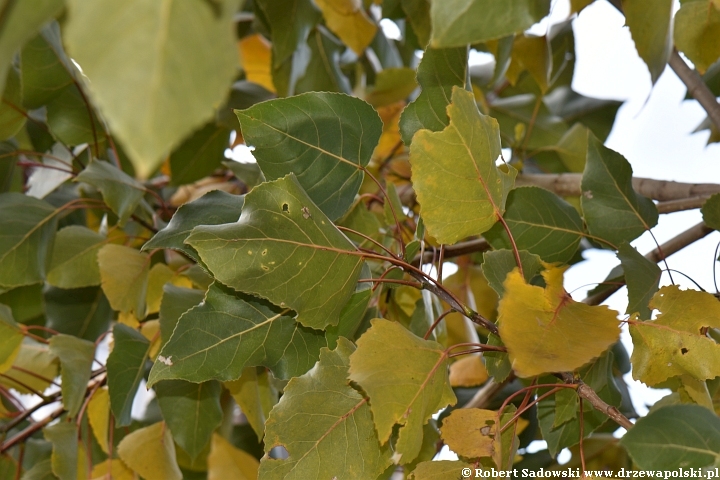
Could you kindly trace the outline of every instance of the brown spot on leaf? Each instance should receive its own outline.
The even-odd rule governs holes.
[[[682,349],[681,347],[681,351],[682,355],[684,355],[688,353],[688,349],[683,347]]]

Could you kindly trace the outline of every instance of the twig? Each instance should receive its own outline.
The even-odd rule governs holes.
[[[445,246],[443,255],[444,259],[456,257],[472,253],[487,251],[491,249],[490,244],[483,238],[463,242],[450,246]],[[417,266],[421,263],[429,263],[432,259],[438,255],[440,249],[433,247],[428,247],[421,255],[419,254],[414,257],[411,264]]]
[[[3,453],[15,445],[23,441],[35,433],[43,428],[53,420],[61,415],[64,411],[63,407],[61,406],[48,416],[41,420],[29,426],[10,439],[0,445],[0,453]]]
[[[714,94],[703,81],[699,74],[695,70],[690,68],[680,56],[676,49],[673,49],[668,62],[669,65],[686,86],[690,95],[695,98],[707,113],[714,125],[716,129],[720,130],[720,107]]]

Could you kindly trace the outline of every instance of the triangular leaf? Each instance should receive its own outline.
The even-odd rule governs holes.
[[[234,381],[223,384],[229,391],[245,416],[259,439],[263,438],[265,424],[270,411],[278,400],[278,393],[271,384],[268,372],[263,369],[260,373],[256,367],[248,367],[244,369],[240,378]]]
[[[629,302],[626,312],[628,314],[638,313],[641,319],[649,319],[651,312],[648,305],[653,296],[657,291],[661,275],[661,271],[657,264],[649,260],[643,256],[634,248],[626,243],[621,244],[617,255],[620,261],[623,269],[628,290],[628,298]]]
[[[483,273],[487,279],[489,284],[500,296],[504,296],[504,283],[508,274],[518,266],[513,252],[508,249],[503,249],[483,253]],[[539,256],[530,253],[525,250],[520,250],[519,254],[523,270],[525,280],[528,284],[533,278],[542,268],[542,262]]]
[[[104,201],[118,217],[118,222],[121,227],[125,224],[141,201],[145,192],[144,186],[121,170],[107,162],[94,160],[76,177],[76,181],[86,183],[95,187],[102,193]]]
[[[140,332],[122,324],[116,324],[113,329],[114,347],[108,358],[107,364],[108,376],[108,384],[112,411],[118,427],[130,425],[131,420],[131,411],[134,398],[145,371],[145,364],[148,359],[151,344]]]
[[[145,317],[145,298],[147,289],[150,261],[150,257],[130,247],[113,244],[109,244],[102,247],[98,252],[98,261],[102,283],[102,288],[113,309],[125,313],[133,312],[137,318]]]
[[[259,463],[256,458],[248,453],[236,448],[229,442],[221,436],[213,433],[211,450],[207,460],[208,464],[208,469],[207,476],[208,480],[224,480],[228,479],[239,480],[254,480],[258,478]]]
[[[59,334],[52,337],[49,344],[51,352],[59,358],[61,367],[61,381],[63,405],[70,418],[74,417],[78,412],[85,397],[86,388],[91,376],[91,369],[95,353],[95,343],[68,335]]]
[[[362,55],[372,40],[377,30],[377,26],[368,16],[363,8],[362,3],[355,0],[315,0],[315,2],[322,12],[328,27],[334,33],[349,47],[358,55]]]
[[[101,279],[97,259],[97,251],[107,242],[105,237],[83,226],[71,225],[59,231],[56,236],[46,281],[51,285],[61,288],[68,289],[100,285]]]
[[[183,476],[177,464],[174,442],[169,430],[164,423],[160,422],[147,427],[136,430],[124,437],[118,446],[117,450],[122,461],[146,480],[182,480]]]
[[[14,320],[11,309],[5,305],[0,305],[0,373],[5,373],[13,364],[20,350],[24,336],[19,326]]]
[[[224,153],[229,146],[230,130],[212,122],[198,130],[173,151],[169,158],[172,185],[182,185],[191,183],[211,174],[216,168],[220,167],[221,163],[225,158]]]
[[[78,443],[77,439],[78,435],[78,430],[75,422],[61,421],[44,429],[44,437],[53,444],[51,460],[52,468],[52,473],[57,476],[60,480],[76,480],[78,476]]]
[[[627,23],[638,53],[648,67],[654,85],[664,70],[673,48],[673,40],[672,36],[673,28],[672,23],[674,0],[665,0],[655,1],[649,4],[640,0],[623,0],[622,5]]]
[[[675,16],[674,27],[674,42],[677,49],[686,55],[689,60],[693,62],[696,69],[702,74],[720,57],[720,7],[712,0],[703,0],[699,1],[689,1],[681,2],[681,7]]]
[[[169,341],[181,315],[202,302],[205,296],[205,292],[201,290],[191,289],[180,287],[170,284],[166,284],[163,288],[163,295],[159,312],[159,319],[161,335],[161,344],[164,345]]]

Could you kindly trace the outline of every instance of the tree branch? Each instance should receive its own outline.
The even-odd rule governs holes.
[[[690,68],[674,48],[668,62],[670,66],[680,79],[686,86],[690,95],[695,98],[707,113],[714,125],[716,129],[720,130],[720,105],[712,91],[706,85],[696,70]]]
[[[463,242],[450,246],[445,246],[444,251],[444,258],[446,259],[477,252],[483,252],[489,250],[491,248],[488,242],[483,238]],[[441,249],[429,246],[422,255],[422,264],[433,262],[433,258],[438,258],[440,250]],[[419,254],[413,258],[411,264],[417,266],[421,263],[421,255]]]

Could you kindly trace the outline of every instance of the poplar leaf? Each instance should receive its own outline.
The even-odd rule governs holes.
[[[482,385],[488,378],[488,373],[480,356],[476,355],[467,355],[450,365],[450,371],[449,380],[452,387],[472,387]]]
[[[628,290],[628,298],[629,302],[626,312],[628,314],[632,314],[637,312],[641,319],[649,319],[652,311],[647,307],[651,299],[657,290],[662,272],[655,262],[649,260],[643,256],[633,247],[626,243],[621,244],[617,255],[621,262]]]
[[[213,433],[210,453],[208,457],[208,469],[207,476],[208,480],[224,480],[228,479],[239,480],[254,480],[258,478],[259,463],[255,457],[241,450],[236,448],[221,436]]]
[[[237,57],[233,17],[238,7],[238,0],[220,0],[216,2],[190,2],[173,0],[147,3],[141,0],[131,0],[120,3],[110,0],[90,2],[71,0],[68,4],[69,14],[63,37],[70,54],[81,66],[88,79],[91,95],[113,132],[121,141],[139,175],[145,179],[160,165],[164,156],[186,136],[212,117],[215,109],[223,100],[237,72]]]
[[[200,382],[212,379],[227,381],[239,378],[245,366],[267,365],[279,378],[288,378],[305,373],[317,360],[320,348],[327,345],[323,333],[298,325],[287,308],[283,309],[249,295],[238,293],[218,284],[212,284],[204,301],[181,316],[168,343],[164,346],[150,373],[149,382],[151,386],[160,380],[177,379]]]
[[[364,51],[373,39],[377,30],[377,26],[365,12],[362,0],[315,0],[316,4],[322,12],[324,18],[329,29],[334,33],[349,47],[358,55],[363,55]]]
[[[382,123],[376,111],[365,101],[348,95],[322,92],[313,92],[291,97],[262,102],[242,111],[236,111],[245,141],[255,147],[253,154],[267,179],[271,181],[281,178],[290,173],[294,173],[299,183],[317,206],[332,220],[338,219],[350,208],[363,180],[363,168],[367,166],[382,133]]]
[[[617,246],[624,241],[629,242],[656,225],[658,218],[657,208],[651,200],[636,193],[632,186],[632,168],[626,159],[620,154],[607,148],[591,134],[589,134],[587,160],[582,179],[582,191],[581,202],[583,213],[590,233]]]
[[[278,392],[271,386],[269,375],[264,368],[260,373],[256,367],[248,367],[244,369],[240,378],[231,382],[226,382],[224,385],[231,394],[260,440],[264,435],[264,428],[266,421],[271,409],[278,402]]]
[[[101,280],[97,259],[98,250],[107,242],[105,237],[83,226],[71,225],[57,232],[53,249],[49,270],[47,276],[47,282],[56,287],[67,289],[78,288],[99,285]]]
[[[458,409],[453,411],[443,422],[441,430],[443,440],[448,447],[460,456],[471,459],[486,457],[492,457],[496,448],[495,442],[499,432],[498,424],[499,420],[498,412],[473,408],[471,409]]]
[[[457,474],[465,469],[470,469],[473,474],[475,465],[458,460],[453,461],[445,460],[438,461],[427,461],[418,464],[408,478],[412,480],[446,480]]]
[[[711,228],[716,230],[720,230],[720,194],[714,194],[704,203],[701,210],[704,223]]]
[[[171,154],[169,158],[171,173],[171,185],[182,185],[191,183],[213,173],[214,170],[221,166],[221,162],[225,159],[224,153],[229,146],[230,130],[211,122],[195,132],[176,149]]]
[[[140,183],[116,167],[105,161],[94,160],[76,177],[75,181],[86,183],[95,187],[102,193],[104,201],[118,217],[119,226],[124,226],[139,204],[145,194],[145,187]]]
[[[52,473],[61,480],[76,480],[78,477],[78,432],[75,422],[70,422],[62,421],[47,427],[43,430],[45,438],[52,443],[52,452],[51,457]]]
[[[507,275],[517,267],[516,260],[513,252],[508,249],[503,249],[483,253],[483,273],[487,279],[490,287],[494,289],[499,296],[503,296],[505,291],[503,285]],[[520,250],[519,254],[525,280],[528,284],[542,268],[542,260],[536,255],[530,253],[525,250]]]
[[[136,477],[133,471],[128,468],[120,459],[112,459],[93,466],[90,477],[95,480],[105,480],[109,478],[113,480],[135,480]]]
[[[88,404],[87,411],[87,416],[95,438],[104,453],[109,453],[109,448],[108,439],[110,414],[110,399],[107,385],[95,391]]]
[[[650,307],[660,310],[656,320],[643,322],[634,317],[630,320],[630,331],[634,346],[631,361],[633,368],[633,378],[652,386],[664,381],[671,377],[686,374],[703,381],[720,375],[720,347],[714,340],[701,333],[704,328],[720,328],[720,304],[714,296],[708,293],[692,290],[681,290],[676,286],[667,286],[660,289],[651,300]]]
[[[131,421],[131,411],[134,398],[145,371],[145,364],[148,359],[151,345],[149,341],[139,332],[123,324],[116,324],[113,329],[114,347],[108,358],[107,364],[108,380],[111,408],[116,420],[116,426],[120,427],[129,425]]]
[[[0,304],[0,373],[4,373],[10,369],[14,362],[20,351],[24,336],[19,326],[14,320],[11,309],[8,306]]]
[[[234,224],[196,227],[186,242],[198,251],[201,258],[217,280],[238,290],[263,297],[283,308],[289,308],[297,312],[297,320],[305,326],[318,329],[338,323],[340,313],[354,291],[363,260],[353,245],[332,223],[304,192],[292,174],[279,180],[263,183],[247,194],[240,219]]]
[[[269,42],[259,34],[253,34],[245,37],[239,41],[238,45],[243,69],[248,81],[261,86],[270,92],[275,92],[271,71],[271,47]]]
[[[519,377],[526,378],[544,373],[574,370],[599,355],[618,340],[620,331],[615,312],[604,306],[590,306],[574,301],[563,287],[563,273],[566,268],[546,266],[542,274],[548,287],[544,288],[527,284],[517,270],[510,273],[504,283],[505,293],[499,304],[499,333],[505,344],[514,370]]]
[[[511,166],[506,174],[494,164],[500,155],[500,143],[499,128],[496,120],[479,112],[472,93],[453,87],[452,102],[447,108],[450,124],[441,132],[420,131],[414,136],[410,151],[413,184],[421,207],[421,215],[429,233],[441,243],[452,244],[463,238],[484,233],[493,225],[504,212],[507,195],[512,188],[517,171]]]
[[[147,480],[182,480],[183,476],[177,464],[174,443],[170,431],[161,421],[150,426],[138,429],[124,437],[118,446],[117,450],[121,460],[129,467]]]
[[[59,334],[51,337],[49,344],[50,352],[59,358],[61,369],[61,384],[63,405],[70,418],[75,417],[79,410],[85,397],[86,390],[91,374],[91,369],[95,353],[95,343],[69,335]]]
[[[676,48],[687,56],[693,63],[698,72],[702,74],[720,57],[720,9],[714,1],[701,0],[681,2],[681,7],[675,16],[674,27],[674,41]]]
[[[283,445],[289,454],[287,459],[272,459],[265,455],[260,466],[260,478],[271,480],[276,479],[316,480],[332,478],[375,478],[391,464],[389,447],[380,446],[374,426],[372,415],[366,399],[347,384],[349,358],[355,347],[347,340],[341,337],[335,350],[322,349],[319,361],[314,368],[305,374],[290,380],[279,403],[273,408],[266,424],[265,451],[269,452],[275,446]]]
[[[423,427],[434,413],[449,405],[454,405],[457,401],[449,383],[447,353],[438,342],[424,340],[414,335],[398,323],[380,319],[373,319],[369,330],[364,333],[357,342],[358,348],[350,358],[350,380],[357,383],[368,394],[379,439],[384,444],[388,442],[395,426],[399,425],[399,436],[395,448],[396,453],[401,454],[400,463],[405,464],[415,459],[421,448]]]
[[[159,313],[159,318],[161,337],[161,344],[164,346],[169,340],[177,324],[180,317],[186,312],[203,301],[205,296],[205,292],[200,290],[178,287],[172,284],[166,284],[163,288],[163,293]]]
[[[298,47],[306,42],[311,30],[320,18],[320,14],[312,0],[288,0],[284,2],[279,2],[272,0],[257,0],[256,3],[262,10],[269,22],[272,35],[273,67],[277,68],[295,52]]]
[[[651,75],[652,84],[656,83],[665,68],[673,48],[673,28],[672,21],[674,4],[673,0],[661,0],[650,3],[642,0],[623,0],[622,5],[627,23],[638,53],[647,66]]]
[[[150,261],[149,256],[129,247],[113,244],[109,244],[102,247],[98,252],[98,261],[103,290],[111,306],[115,310],[125,313],[133,312],[139,318],[143,318],[145,314],[145,298],[147,289]]]
[[[12,366],[16,367],[6,371],[0,377],[0,384],[13,389],[21,393],[28,394],[38,392],[44,392],[51,384],[50,379],[57,377],[58,369],[57,358],[49,350],[47,345],[25,338]]]

